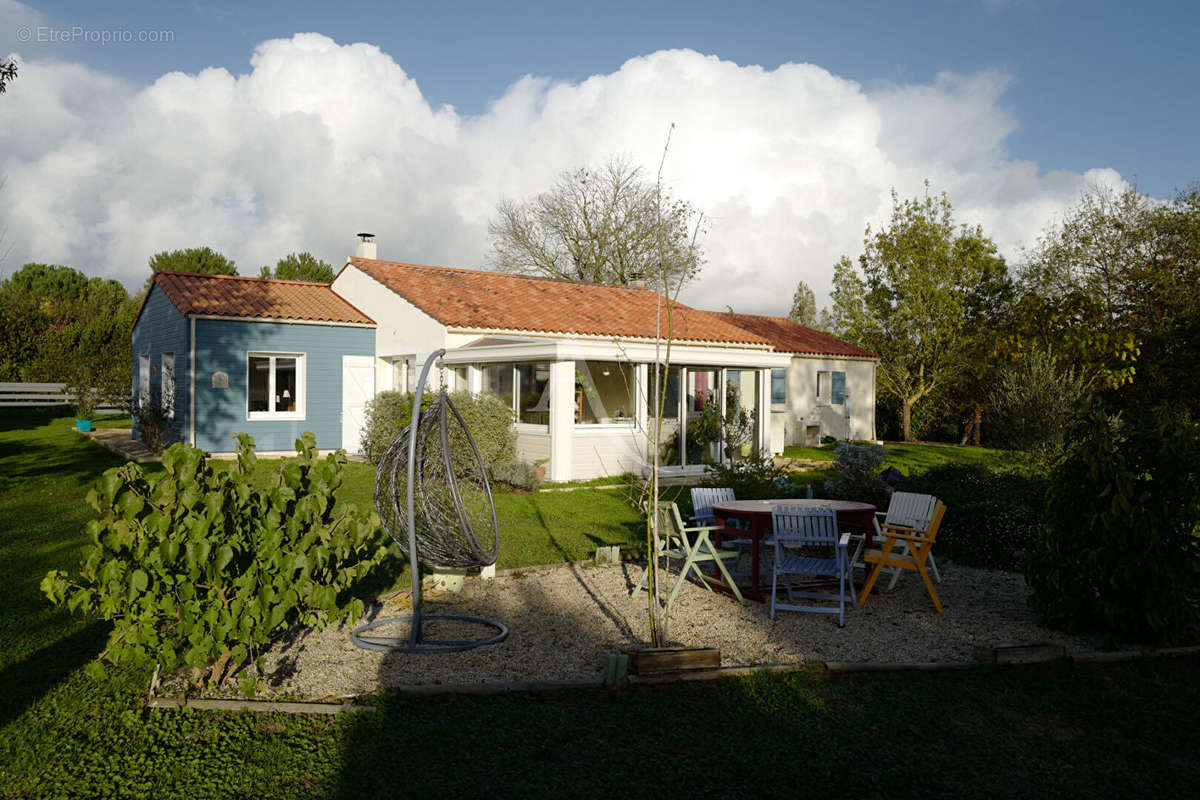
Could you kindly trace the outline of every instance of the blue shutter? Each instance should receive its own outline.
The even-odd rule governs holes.
[[[832,372],[832,378],[831,403],[835,405],[843,404],[844,400],[845,380],[845,372]]]

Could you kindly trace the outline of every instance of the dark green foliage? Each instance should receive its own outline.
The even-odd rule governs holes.
[[[239,434],[237,462],[229,469],[215,469],[202,451],[180,443],[169,448],[163,459],[164,473],[150,476],[134,463],[106,471],[88,496],[89,505],[102,516],[87,523],[89,540],[77,580],[58,569],[46,574],[41,589],[52,602],[114,622],[104,658],[115,664],[204,667],[213,664],[211,680],[219,680],[223,670],[254,662],[274,633],[298,625],[320,628],[329,622],[357,620],[364,603],[346,592],[384,558],[386,548],[374,517],[335,501],[334,494],[342,482],[345,455],[340,451],[319,460],[313,435],[307,432],[297,443],[298,459],[283,463],[265,488],[250,481],[256,462],[251,437]],[[250,689],[255,676],[247,672]]]
[[[1015,362],[995,373],[989,399],[992,412],[991,423],[994,433],[989,437],[1007,448],[1042,452],[1054,456],[1061,452],[1065,432],[1088,391],[1088,381],[1074,366],[1059,363],[1050,351],[1034,350],[1020,353]]]
[[[141,398],[136,398],[132,414],[137,423],[142,442],[150,452],[157,455],[163,452],[169,442],[171,421],[162,405],[158,388],[152,385],[149,397],[143,402]]]
[[[14,58],[0,63],[0,94],[6,93],[8,84],[14,80],[18,74],[18,65]]]
[[[939,532],[935,552],[967,566],[1014,571],[1020,570],[1023,556],[1039,543],[1043,534],[1042,517],[1047,482],[1044,476],[1009,468],[1002,468],[979,464],[946,464],[905,478],[896,488],[901,491],[935,495],[948,506]]]
[[[737,499],[764,499],[788,496],[795,493],[787,471],[775,465],[773,459],[767,455],[760,457],[749,457],[732,463],[712,466],[706,475],[703,484],[707,486],[732,488]]]
[[[412,394],[393,390],[379,392],[366,404],[365,419],[360,442],[363,454],[372,464],[377,464],[387,449],[411,421]],[[432,400],[432,395],[427,393],[422,401],[422,408],[427,407]]]
[[[69,267],[28,263],[0,285],[0,381],[62,382],[98,390],[96,399],[127,403],[129,398],[131,353],[130,330],[139,307],[118,281],[88,277]]]
[[[838,477],[824,485],[824,494],[830,498],[869,503],[880,509],[886,509],[891,495],[891,488],[878,476],[887,454],[886,448],[878,445],[839,443],[835,449],[836,454],[834,465]]]
[[[1109,416],[1102,402],[1094,401],[1069,436],[1067,454],[1052,475],[1047,507],[1047,533],[1042,546],[1033,551],[1025,572],[1033,592],[1029,602],[1050,625],[1073,631],[1097,631],[1116,641],[1168,640],[1177,637],[1196,621],[1196,582],[1200,569],[1200,439],[1194,424],[1155,421],[1145,416],[1131,421]]]
[[[169,251],[163,251],[155,254],[149,260],[149,266],[152,272],[165,271],[174,271],[221,275],[238,275],[235,262],[207,246],[203,246]]]
[[[310,252],[291,253],[279,260],[274,269],[268,266],[263,266],[260,271],[259,277],[280,280],[331,283],[335,277],[333,268],[330,264],[314,257]]]
[[[514,460],[499,463],[494,465],[491,470],[492,480],[498,483],[503,483],[516,488],[528,490],[536,490],[541,483],[541,478],[535,465],[524,461]]]
[[[494,395],[487,393],[452,392],[450,398],[462,417],[478,449],[484,465],[490,472],[498,465],[515,460],[516,437],[512,411]],[[389,446],[411,421],[412,397],[410,393],[395,391],[379,392],[368,404],[361,442],[363,454],[371,463],[377,463]],[[422,402],[422,408],[427,408],[434,396],[427,392]]]

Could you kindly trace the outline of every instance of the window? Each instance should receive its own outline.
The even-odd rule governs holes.
[[[149,404],[150,398],[150,355],[139,355],[138,388],[138,398],[139,406],[145,406]]]
[[[659,393],[665,389],[665,397],[661,416],[665,420],[675,420],[679,419],[680,401],[680,367],[671,367],[669,371],[664,373],[660,365],[658,370],[657,379],[662,382],[658,386],[656,392],[656,377],[655,368],[652,363],[648,369],[648,377],[646,390],[647,398],[647,408],[650,416],[654,416],[658,409]]]
[[[550,366],[548,362],[516,364],[518,393],[518,421],[526,424],[548,425],[550,410],[550,391],[549,386]]]
[[[817,403],[824,404],[840,405],[844,402],[845,384],[845,372],[819,371],[817,375]]]
[[[632,422],[634,415],[634,399],[635,371],[632,365],[620,362],[596,361],[575,361],[575,422],[579,424],[610,424]]]
[[[787,401],[787,371],[784,369],[772,369],[770,377],[771,379],[771,396],[770,400],[772,404],[785,404]]]
[[[818,371],[817,375],[816,402],[820,404],[829,404],[831,396],[830,392],[831,388],[831,373],[827,371]]]
[[[249,353],[247,368],[247,405],[248,419],[304,419],[303,377],[304,354]]]
[[[175,413],[175,357],[173,352],[163,352],[161,356],[161,401],[163,412],[168,419],[174,419]]]
[[[453,367],[450,372],[450,381],[452,390],[458,392],[469,391],[468,370],[467,366],[460,366],[458,367]]]
[[[483,368],[483,391],[494,394],[500,398],[508,408],[514,409],[513,384],[513,364],[501,364],[499,365],[489,365]]]

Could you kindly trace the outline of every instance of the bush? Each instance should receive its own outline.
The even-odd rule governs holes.
[[[461,415],[480,453],[481,459],[490,474],[498,464],[514,461],[516,452],[516,437],[512,411],[495,395],[484,393],[475,396],[466,391],[450,393],[449,398]],[[363,454],[372,463],[377,464],[387,449],[411,421],[412,394],[395,391],[385,391],[378,394],[368,403],[361,444]],[[435,396],[427,392],[422,401],[422,409],[427,408]]]
[[[162,405],[157,391],[152,390],[151,394],[145,402],[141,401],[140,396],[135,403],[133,414],[137,421],[138,429],[143,443],[150,452],[156,455],[161,454],[169,442],[171,435],[171,421]]]
[[[1088,392],[1088,384],[1082,374],[1072,367],[1061,367],[1050,352],[1028,352],[1016,365],[1000,370],[996,384],[988,397],[992,412],[989,438],[1005,448],[1043,452],[1045,458],[1052,461],[1061,453],[1064,435],[1073,417]]]
[[[753,456],[729,464],[712,466],[706,475],[702,485],[712,487],[731,487],[738,499],[765,499],[786,496],[798,496],[798,492],[791,482],[787,471],[775,465],[773,459],[768,456]]]
[[[536,490],[540,485],[542,481],[535,465],[528,462],[515,460],[497,463],[492,470],[492,477],[495,482],[504,483],[516,488],[531,490]]]
[[[1066,455],[1052,475],[1047,508],[1047,535],[1030,557],[1026,573],[1032,592],[1030,603],[1050,625],[1072,631],[1098,631],[1111,641],[1169,640],[1177,637],[1196,621],[1195,583],[1200,571],[1200,482],[1200,441],[1195,424],[1142,420],[1126,425],[1118,418],[1109,418],[1101,402],[1093,401],[1069,434]]]
[[[88,494],[88,503],[102,516],[88,523],[89,544],[77,579],[57,570],[46,575],[40,587],[52,602],[115,622],[103,657],[115,664],[210,667],[209,681],[218,682],[225,670],[256,662],[273,633],[298,625],[320,628],[329,622],[357,620],[364,605],[347,592],[388,553],[376,519],[349,506],[335,506],[334,495],[342,481],[346,458],[341,451],[318,460],[314,434],[306,433],[296,443],[299,458],[281,465],[262,489],[251,477],[256,464],[251,437],[240,433],[237,460],[230,469],[214,469],[204,452],[183,444],[172,445],[162,458],[163,474],[148,475],[135,463],[107,471]],[[250,690],[257,679],[249,669],[243,676],[243,686]]]
[[[948,506],[939,532],[935,552],[945,554],[958,563],[981,568],[1020,571],[1025,555],[1038,545],[1043,534],[1042,516],[1047,482],[1045,476],[1013,470],[1001,470],[979,465],[948,464],[902,479],[896,490],[934,495]]]
[[[496,396],[485,392],[476,395],[464,391],[450,393],[449,398],[461,415],[479,451],[484,465],[491,473],[498,465],[516,460],[516,435],[513,414],[510,408]]]
[[[365,410],[365,419],[360,441],[362,452],[365,458],[373,464],[377,464],[387,449],[411,421],[412,393],[390,390],[377,393],[367,404]],[[422,401],[422,408],[427,407],[434,397],[427,392]]]
[[[880,466],[886,458],[886,449],[879,445],[841,443],[836,446],[834,466],[838,474],[836,480],[824,483],[824,492],[829,498],[855,501],[873,504],[878,509],[886,509],[893,489],[878,475]]]

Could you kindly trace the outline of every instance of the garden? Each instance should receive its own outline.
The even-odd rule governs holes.
[[[72,430],[69,416],[23,412],[6,415],[0,438],[3,568],[9,601],[1,611],[3,702],[0,772],[1,796],[370,796],[432,789],[547,794],[571,779],[587,794],[638,793],[642,763],[683,764],[688,754],[723,747],[730,725],[761,732],[765,742],[785,737],[805,748],[835,747],[855,771],[810,764],[780,767],[764,748],[745,752],[745,774],[705,775],[682,766],[660,769],[679,790],[784,792],[799,780],[820,780],[833,794],[874,793],[885,776],[891,791],[930,796],[1008,795],[980,779],[1003,769],[1016,783],[1068,795],[1182,796],[1197,778],[1190,718],[1196,705],[1195,655],[1103,665],[1062,662],[1012,669],[988,667],[940,672],[839,674],[800,661],[855,660],[853,653],[812,651],[785,673],[754,672],[706,683],[471,696],[414,697],[396,689],[376,688],[355,700],[375,711],[317,717],[149,708],[146,703],[154,641],[145,623],[162,610],[142,604],[137,638],[114,643],[99,600],[79,600],[75,612],[48,603],[38,585],[51,569],[75,578],[93,533],[110,556],[124,545],[96,529],[97,505],[117,522],[130,517],[151,523],[153,514],[98,478],[122,462]],[[507,596],[505,615],[538,603],[548,574],[591,593],[592,613],[620,632],[622,612],[626,639],[644,636],[625,589],[637,565],[585,566],[598,547],[616,545],[636,557],[644,537],[644,520],[629,502],[629,490],[580,486],[564,492],[498,488],[502,575],[493,583],[470,580],[466,599]],[[328,557],[371,566],[331,599],[321,589],[320,564],[290,567],[312,578],[315,589],[282,612],[296,624],[330,621],[322,633],[357,658],[335,618],[381,597],[402,603],[403,563],[370,532],[336,541],[338,520],[344,529],[370,508],[374,471],[369,464],[344,463],[336,476],[326,471],[328,461],[303,452],[296,460],[201,464],[182,459],[124,476],[152,504],[164,505],[164,475],[180,481],[200,475],[210,488],[230,489],[229,477],[242,468],[250,492],[233,504],[310,516],[305,529],[332,527]],[[952,618],[981,588],[956,596],[951,575],[1001,574],[1013,583],[1030,536],[1025,522],[990,513],[988,503],[1024,497],[1032,509],[1050,489],[1047,480],[1012,469],[1011,454],[913,447],[889,455],[911,488],[934,491],[957,508],[982,503],[957,530],[947,521],[943,567],[947,618],[939,640],[951,643],[939,658],[960,661],[972,645],[960,640],[970,621]],[[857,627],[895,648],[895,618],[871,603],[851,616],[844,632],[804,614],[788,614],[778,636],[770,635],[758,610],[688,584],[673,616],[671,639],[705,642],[707,619],[725,618],[750,642],[726,645],[734,663],[768,663],[755,648],[795,644],[815,647]],[[563,607],[550,619],[552,655],[593,675],[612,639],[585,633],[579,609]],[[267,603],[267,617],[243,638],[248,650],[282,651],[255,683],[226,690],[284,699],[337,699],[314,692],[271,689],[271,676],[288,672],[287,635],[267,626],[280,603]],[[177,648],[181,666],[204,664],[198,682],[208,681],[225,648],[192,654],[198,642],[221,643],[228,620],[201,606],[188,648]],[[375,674],[402,683],[468,683],[445,663],[416,666],[379,658]],[[234,567],[253,545],[228,540],[193,559],[207,587],[216,570]],[[721,721],[677,737],[638,737],[629,731],[678,718],[681,708]],[[942,622],[910,577],[885,599],[913,603],[901,616],[923,627]],[[795,491],[837,492],[837,470],[787,477]],[[330,501],[299,510],[282,489],[290,482]],[[764,465],[739,477],[779,492],[777,468]],[[110,602],[128,604],[142,582],[131,570]],[[140,565],[149,586],[154,558],[143,553]],[[925,766],[914,774],[897,768],[916,759]],[[437,769],[406,769],[410,760],[439,765]],[[1032,620],[1032,610],[1015,604],[1009,612]],[[954,730],[954,744],[927,733]],[[1050,632],[1046,637],[1076,642],[1074,634]],[[608,594],[599,575],[616,579]],[[187,560],[187,542],[173,558]]]

